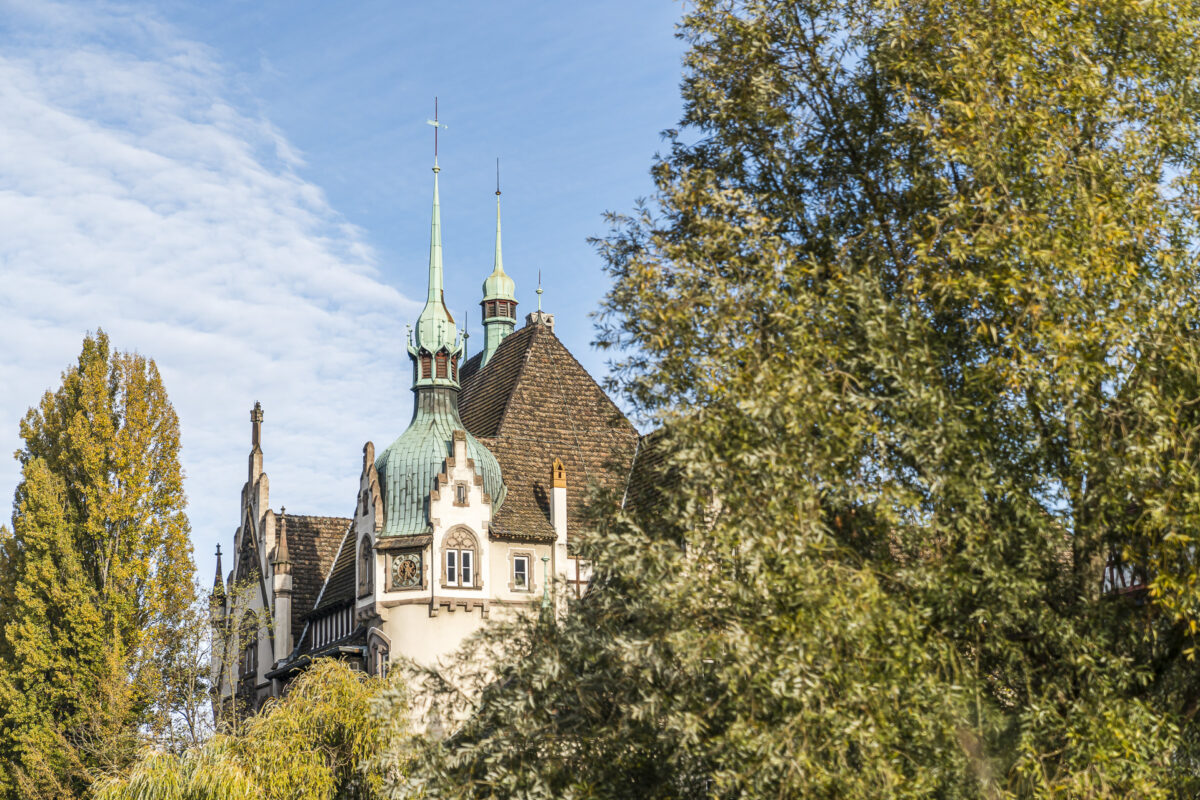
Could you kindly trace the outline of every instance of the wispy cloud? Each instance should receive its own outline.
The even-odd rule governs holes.
[[[136,8],[39,3],[4,3],[0,74],[0,450],[17,448],[17,420],[75,357],[84,333],[102,326],[120,349],[134,349],[158,361],[183,424],[184,454],[199,563],[208,564],[213,543],[227,540],[237,523],[238,490],[245,477],[249,406],[261,399],[266,410],[265,450],[274,503],[295,512],[345,514],[353,502],[362,444],[367,438],[395,436],[406,424],[408,369],[402,346],[403,322],[416,316],[417,305],[380,281],[366,237],[331,209],[320,189],[299,175],[304,159],[271,123],[245,110],[254,107],[210,51]],[[6,458],[0,464],[0,490],[10,490],[18,471]]]

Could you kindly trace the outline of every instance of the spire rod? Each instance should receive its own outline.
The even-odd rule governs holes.
[[[435,117],[431,120],[427,120],[427,124],[433,126],[435,130],[435,146],[434,150],[435,160],[435,164],[434,168],[437,172],[438,146],[438,137],[439,129],[448,129],[447,125],[439,121],[438,114],[438,99],[435,95]]]
[[[501,193],[500,186],[500,160],[497,156],[496,163],[496,194],[498,197]]]
[[[538,287],[536,291],[538,298],[538,311],[541,312],[542,310],[542,296],[543,292],[541,271],[539,268],[538,275]]]

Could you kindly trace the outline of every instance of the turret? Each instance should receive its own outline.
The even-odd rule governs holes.
[[[375,528],[380,539],[430,533],[434,526],[427,509],[431,494],[439,488],[437,480],[453,450],[456,432],[462,433],[466,458],[479,476],[494,511],[504,502],[505,489],[496,457],[465,429],[458,410],[459,386],[457,368],[464,347],[444,302],[437,157],[435,137],[434,196],[430,251],[429,285],[426,303],[418,319],[415,336],[407,349],[414,362],[413,415],[408,428],[378,456],[375,466],[383,506],[382,525]],[[437,127],[444,127],[436,119],[430,122]]]
[[[481,368],[487,364],[503,339],[514,331],[517,320],[516,316],[515,281],[504,272],[503,265],[501,243],[501,221],[499,175],[499,167],[497,162],[496,215],[496,226],[494,268],[492,273],[483,282],[482,316],[485,333],[485,341],[480,363]]]

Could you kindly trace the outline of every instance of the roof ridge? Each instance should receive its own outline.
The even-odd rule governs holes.
[[[346,522],[344,521],[350,521],[354,518],[346,518],[334,516],[322,515],[298,514],[292,513],[294,514],[286,514],[287,517],[294,518],[329,520]],[[284,516],[281,511],[279,516]]]

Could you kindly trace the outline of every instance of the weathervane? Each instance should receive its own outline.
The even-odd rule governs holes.
[[[439,121],[438,114],[438,99],[435,95],[435,117],[431,120],[427,120],[427,123],[435,128],[435,163],[434,170],[438,169],[437,161],[438,157],[438,137],[439,129],[448,129],[447,125]]]

